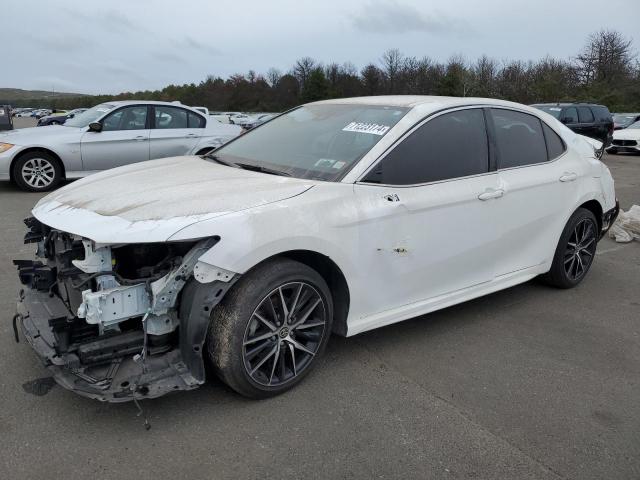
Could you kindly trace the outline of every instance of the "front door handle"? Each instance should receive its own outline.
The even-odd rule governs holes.
[[[560,182],[569,182],[573,181],[577,179],[577,174],[573,172],[564,172],[562,176],[559,179]]]
[[[133,138],[133,140],[138,141],[143,141],[147,139],[147,138],[148,137],[140,135],[142,136],[137,136]]]
[[[504,190],[502,189],[487,189],[487,190],[479,195],[478,194],[478,199],[482,201],[499,198],[503,196],[504,194]]]
[[[194,133],[190,133],[184,136],[187,138],[196,138],[198,135]]]

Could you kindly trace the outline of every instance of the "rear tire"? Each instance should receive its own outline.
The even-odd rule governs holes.
[[[550,271],[541,278],[548,284],[563,289],[575,287],[585,278],[593,262],[599,235],[598,224],[593,213],[585,208],[579,208],[569,219],[563,231],[557,246]]]
[[[213,369],[219,378],[238,393],[251,398],[266,398],[283,393],[299,383],[313,368],[326,347],[331,331],[333,315],[333,304],[329,289],[325,281],[316,271],[301,263],[287,259],[279,258],[264,262],[245,274],[227,294],[213,312],[208,334],[207,347]]]
[[[62,169],[57,159],[50,154],[38,151],[34,151],[21,155],[14,163],[12,169],[12,178],[19,187],[24,190],[34,192],[45,192],[53,189],[58,185],[62,178]]]

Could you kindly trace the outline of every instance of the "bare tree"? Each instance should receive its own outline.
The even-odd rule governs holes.
[[[388,93],[396,93],[397,82],[403,63],[403,54],[397,49],[388,49],[382,56],[381,60],[383,72],[387,82],[388,89]]]
[[[282,75],[281,71],[277,69],[272,67],[267,71],[266,75],[266,79],[268,83],[271,87],[275,87],[282,76]]]
[[[632,41],[616,31],[602,30],[590,35],[586,44],[582,51],[576,58],[577,66],[581,81],[585,85],[589,85],[594,82],[600,82],[611,83],[630,76],[632,72],[632,66],[636,56],[632,49]]]
[[[304,88],[304,85],[312,71],[318,66],[315,61],[315,60],[310,57],[304,57],[297,60],[294,66],[293,71],[294,76],[296,77],[299,83],[301,88]]]

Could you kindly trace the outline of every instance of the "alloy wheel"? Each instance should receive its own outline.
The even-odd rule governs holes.
[[[30,186],[39,189],[48,187],[52,184],[55,178],[55,169],[53,165],[49,160],[42,158],[33,158],[26,161],[21,170],[22,179]]]
[[[289,282],[278,287],[265,296],[253,313],[248,323],[243,340],[243,359],[246,372],[258,384],[266,386],[279,386],[290,382],[302,373],[312,362],[322,342],[327,322],[327,311],[322,297],[314,287],[304,282]]]
[[[564,266],[565,272],[568,278],[573,281],[581,279],[585,274],[594,258],[597,243],[596,234],[596,227],[593,221],[588,218],[583,218],[575,227],[570,237],[565,250],[564,259]]]

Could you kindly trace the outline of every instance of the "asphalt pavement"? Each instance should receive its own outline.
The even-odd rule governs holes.
[[[261,401],[245,400],[215,380],[195,391],[178,393],[143,403],[152,426],[147,432],[134,404],[102,404],[57,387],[41,397],[27,392],[22,385],[47,375],[27,345],[14,343],[11,321],[19,286],[11,259],[32,257],[33,246],[22,245],[23,220],[41,195],[23,192],[0,182],[0,479],[88,478],[92,479],[203,478],[306,478],[581,479],[640,479],[640,243],[617,244],[606,237],[599,245],[596,260],[586,280],[574,290],[556,290],[534,281],[432,314],[350,338],[332,337],[327,353],[313,373],[297,388],[277,398]],[[612,170],[623,209],[640,202],[640,156],[606,156],[605,161]]]

